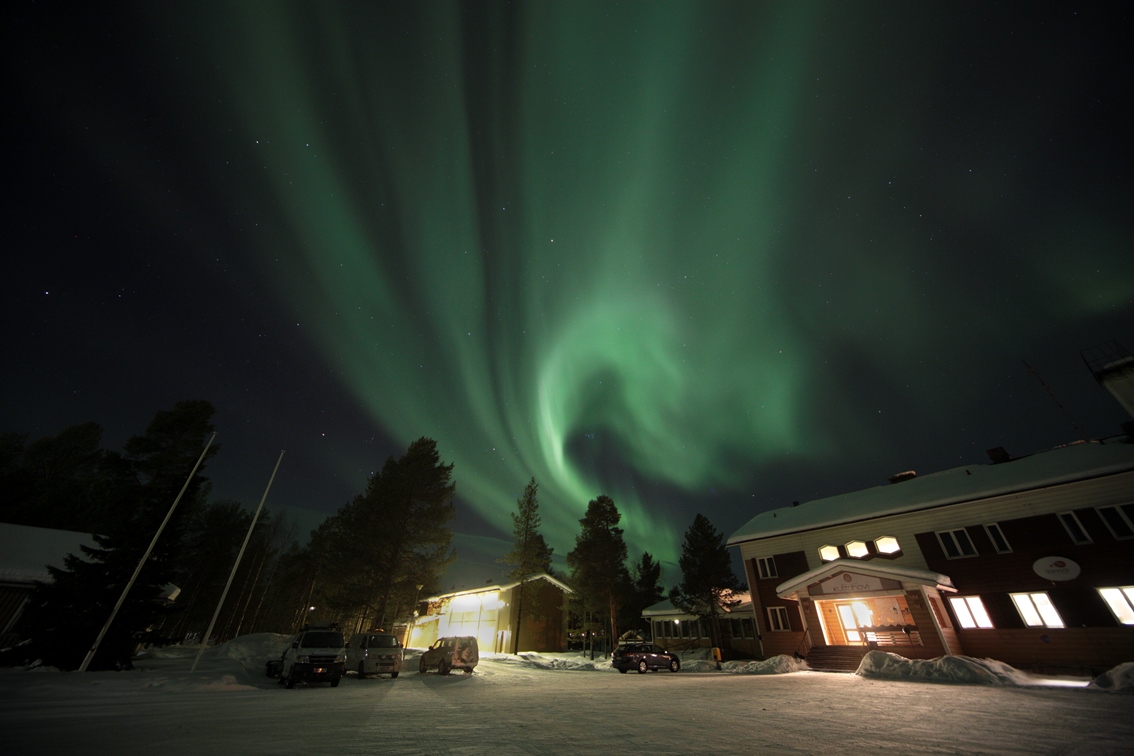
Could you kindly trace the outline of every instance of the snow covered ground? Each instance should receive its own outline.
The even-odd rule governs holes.
[[[618,674],[605,660],[590,661],[577,655],[484,656],[474,675],[417,674],[416,654],[410,653],[400,679],[347,677],[337,689],[325,684],[286,690],[263,675],[264,663],[280,654],[287,636],[248,635],[206,652],[195,675],[188,672],[197,649],[175,648],[145,653],[133,672],[65,673],[52,670],[0,670],[0,723],[5,754],[238,753],[293,754],[331,753],[609,753],[616,749],[655,754],[688,753],[1006,753],[1127,754],[1134,739],[1133,697],[1108,691],[1130,683],[1134,669],[1116,669],[1107,689],[1086,687],[1087,680],[1038,680],[995,662],[958,659],[912,665],[879,653],[868,657],[859,676],[801,671],[801,664],[785,657],[759,662],[725,664],[719,672],[711,662],[687,660],[680,673]]]

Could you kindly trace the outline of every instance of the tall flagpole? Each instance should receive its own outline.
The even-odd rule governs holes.
[[[247,533],[225,586],[213,616],[202,640],[201,646],[196,656],[190,671],[194,672],[207,645],[210,636],[232,583],[261,511],[271,486],[273,482],[285,452],[282,450]]]
[[[85,672],[96,653],[106,633],[124,602],[126,597],[144,566],[164,529],[168,523],[217,434],[214,432],[209,440],[160,526],[154,536],[119,598],[108,619],[102,628],[79,668],[78,672]]]

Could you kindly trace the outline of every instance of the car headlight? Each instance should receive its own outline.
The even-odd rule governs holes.
[[[297,663],[305,664],[310,662],[310,657],[308,656],[299,656],[297,659]]]

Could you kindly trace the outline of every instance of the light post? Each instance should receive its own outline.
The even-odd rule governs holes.
[[[416,584],[415,586],[416,590],[412,616],[410,625],[403,643],[403,647],[408,647],[414,630],[416,625],[416,619],[418,615],[418,601],[423,584]]]

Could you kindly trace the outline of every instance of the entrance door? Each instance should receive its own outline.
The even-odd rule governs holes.
[[[862,601],[854,602],[839,602],[835,604],[836,611],[847,639],[848,644],[860,644],[864,642],[862,634],[857,628],[864,627],[870,627],[874,626],[873,613],[869,606]]]

